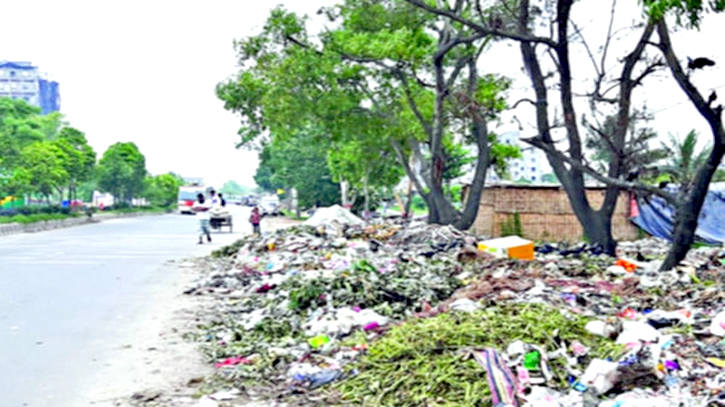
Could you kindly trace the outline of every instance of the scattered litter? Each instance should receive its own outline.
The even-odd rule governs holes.
[[[340,206],[320,209],[306,224],[240,240],[202,263],[203,275],[185,294],[211,297],[195,336],[225,382],[248,395],[263,384],[263,398],[274,400],[312,392],[327,404],[424,406],[426,400],[439,400],[451,405],[572,406],[705,406],[725,391],[725,281],[722,248],[693,248],[679,267],[665,272],[657,271],[668,243],[652,238],[619,244],[616,257],[606,256],[599,247],[585,244],[538,244],[517,236],[491,240],[444,226],[392,221],[365,223]]]

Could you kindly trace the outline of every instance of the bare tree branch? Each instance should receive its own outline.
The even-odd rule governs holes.
[[[408,177],[412,180],[421,196],[427,199],[427,194],[424,187],[411,167],[401,145],[395,138],[391,137],[390,140],[392,146],[397,155],[399,160],[403,165],[406,173]]]
[[[535,101],[532,100],[527,98],[523,98],[515,102],[511,108],[511,110],[516,109],[520,103],[527,102],[534,106],[536,106],[537,105]]]
[[[615,14],[615,11],[617,0],[612,0],[612,6],[610,12],[610,18],[605,43],[603,47],[602,56],[600,63],[600,69],[601,75],[604,75],[606,71],[605,65],[608,52],[612,37],[612,32]]]
[[[521,140],[543,150],[548,153],[557,157],[572,167],[591,176],[601,182],[607,185],[612,185],[625,190],[632,191],[644,192],[662,197],[669,203],[674,205],[676,201],[675,195],[669,193],[659,188],[635,182],[631,182],[619,179],[609,177],[581,162],[573,159],[567,155],[547,143],[543,142],[539,136],[528,138],[522,138]]]
[[[660,43],[657,45],[663,53],[676,81],[702,116],[712,125],[716,118],[715,115],[716,112],[708,106],[707,102],[690,80],[688,75],[683,70],[672,48],[668,30],[666,22],[663,20],[657,23],[657,30],[660,37]]]
[[[417,118],[429,137],[432,137],[433,129],[431,123],[427,120],[425,118],[419,108],[412,94],[408,80],[405,74],[402,70],[396,70],[396,74],[400,80],[404,90],[405,95],[411,109],[416,117]]]
[[[597,64],[597,62],[590,48],[586,39],[583,35],[581,29],[572,21],[571,23],[576,33],[580,38],[587,54],[594,68],[597,77],[601,77],[602,75]]]
[[[556,43],[553,40],[549,38],[518,34],[491,27],[488,27],[481,25],[457,15],[455,12],[434,7],[427,4],[422,0],[404,0],[407,2],[415,6],[437,15],[443,16],[467,26],[484,35],[492,35],[519,41],[524,41],[547,44],[552,47],[556,47]]]

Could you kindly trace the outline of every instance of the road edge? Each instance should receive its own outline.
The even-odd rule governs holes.
[[[131,217],[159,215],[163,215],[163,213],[139,212],[132,212],[130,213],[108,214],[102,214],[96,215],[90,218],[86,217],[79,217],[56,220],[42,221],[25,224],[18,223],[0,224],[0,237],[24,233],[34,233],[57,229],[96,223],[108,220]]]

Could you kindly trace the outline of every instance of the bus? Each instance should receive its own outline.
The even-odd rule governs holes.
[[[193,214],[192,207],[197,198],[198,193],[205,194],[205,189],[203,186],[195,185],[193,186],[183,186],[179,188],[178,199],[178,209],[181,214]]]

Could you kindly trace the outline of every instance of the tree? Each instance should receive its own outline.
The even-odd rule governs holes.
[[[501,93],[506,89],[507,82],[493,76],[479,76],[475,61],[485,45],[484,36],[469,35],[471,30],[447,24],[397,0],[377,1],[348,1],[338,7],[323,10],[338,27],[317,37],[309,36],[303,19],[280,8],[273,10],[262,34],[237,42],[242,70],[236,79],[219,85],[216,91],[227,109],[240,113],[243,121],[240,131],[243,145],[258,139],[268,129],[275,138],[311,124],[325,129],[337,149],[345,143],[371,142],[385,156],[395,156],[428,204],[430,222],[452,224],[467,230],[475,218],[489,160],[489,142],[486,122],[505,106]],[[456,132],[477,150],[474,180],[470,198],[462,212],[457,211],[445,194],[443,174],[446,165],[443,139]],[[423,152],[428,152],[429,177],[421,177],[410,162],[423,163]],[[357,183],[363,184],[368,170],[353,171],[359,178]]]
[[[601,246],[607,253],[615,254],[616,242],[612,235],[611,221],[620,191],[634,186],[621,179],[628,171],[625,165],[627,156],[626,137],[632,117],[632,94],[635,88],[662,65],[661,60],[649,57],[645,49],[656,28],[653,20],[637,27],[639,37],[619,66],[618,74],[611,78],[607,58],[612,36],[611,25],[605,36],[598,62],[571,14],[573,5],[587,3],[570,0],[560,0],[542,5],[528,0],[494,2],[494,6],[478,13],[463,13],[460,8],[450,8],[441,3],[436,6],[422,0],[405,0],[421,9],[470,28],[477,33],[515,41],[519,45],[524,66],[531,82],[534,99],[524,99],[533,106],[539,135],[525,141],[545,151],[549,162],[567,194],[572,208],[590,241]],[[604,175],[590,168],[583,147],[582,124],[577,118],[573,80],[575,76],[569,55],[578,40],[591,58],[594,74],[593,88],[587,95],[592,115],[608,112],[616,117],[615,127],[609,131],[595,125],[585,126],[605,139],[611,153]],[[607,184],[604,201],[599,209],[592,207],[586,195],[584,172],[590,172],[613,181]],[[556,91],[563,114],[558,125],[552,118],[553,111],[550,94]],[[535,29],[543,24],[548,26],[551,36],[540,36]],[[563,127],[564,144],[555,138],[557,127]],[[473,7],[481,7],[479,0],[461,0]],[[615,8],[613,4],[610,20],[614,20]],[[550,65],[545,64],[546,58],[553,60]],[[650,192],[657,189],[642,187]]]
[[[260,155],[260,164],[256,174],[267,173],[269,177],[267,182],[256,176],[255,180],[261,187],[267,183],[271,186],[268,190],[294,188],[298,191],[298,204],[303,207],[309,207],[317,205],[328,206],[339,201],[339,185],[333,181],[327,161],[328,150],[326,146],[310,142],[314,130],[300,131],[297,137],[283,138],[274,138],[272,142],[264,147]]]
[[[573,101],[573,70],[570,61],[570,47],[577,37],[583,38],[582,32],[571,18],[574,0],[559,0],[548,4],[543,8],[531,5],[529,0],[519,0],[516,8],[504,8],[513,24],[508,28],[501,17],[475,19],[446,8],[434,6],[421,0],[405,0],[420,8],[468,26],[483,34],[490,34],[519,42],[523,60],[535,94],[535,106],[539,135],[528,141],[545,151],[550,162],[568,195],[572,206],[589,240],[603,245],[612,254],[616,243],[611,236],[611,215],[620,189],[627,189],[661,196],[676,208],[676,214],[673,243],[661,269],[671,269],[684,258],[693,241],[698,217],[710,182],[725,152],[725,133],[722,126],[722,105],[712,107],[712,99],[703,97],[681,65],[673,49],[666,17],[670,14],[675,14],[677,24],[697,28],[704,14],[710,11],[721,12],[725,9],[725,0],[699,1],[643,0],[647,13],[643,24],[635,26],[640,32],[639,39],[623,60],[619,76],[611,86],[603,87],[609,70],[605,68],[605,61],[612,37],[612,23],[617,3],[612,3],[611,16],[600,64],[594,59],[591,47],[584,43],[584,48],[592,61],[596,75],[593,91],[587,94],[591,106],[607,104],[615,107],[616,125],[614,132],[609,134],[600,128],[596,131],[607,143],[612,153],[610,164],[605,174],[588,166],[583,154],[579,127]],[[711,128],[714,142],[706,161],[698,170],[690,188],[679,188],[676,196],[657,188],[625,178],[625,135],[632,119],[631,98],[634,89],[660,66],[667,66],[672,76]],[[537,47],[545,49],[554,62],[557,86],[564,115],[563,120],[568,148],[567,152],[558,149],[552,136],[554,127],[550,120],[547,80],[551,77],[544,72]],[[584,193],[583,182],[584,172],[607,185],[605,200],[599,211],[591,208]],[[548,13],[552,22],[551,31],[556,37],[537,36],[533,29],[536,21],[547,21],[539,17]],[[645,48],[653,44],[664,58],[648,57]],[[687,64],[690,72],[698,67],[693,61]],[[651,38],[656,30],[660,43],[654,43]],[[612,97],[605,96],[609,90],[617,90],[617,94]]]
[[[146,189],[144,194],[146,199],[154,206],[167,207],[176,203],[179,191],[179,187],[183,185],[183,179],[172,173],[167,173],[154,176],[147,176],[145,181]]]
[[[48,141],[39,141],[23,148],[20,157],[20,166],[14,170],[14,183],[20,191],[27,193],[37,192],[43,195],[49,203],[51,195],[65,186],[70,176],[64,166],[64,163],[67,159],[64,152],[52,142]]]
[[[59,149],[64,152],[65,158],[63,165],[66,171],[69,175],[69,182],[67,186],[68,195],[68,199],[72,200],[76,198],[76,189],[79,184],[88,180],[92,177],[94,168],[96,164],[96,154],[93,148],[88,144],[84,133],[72,127],[63,127],[59,132],[54,142]]]
[[[653,143],[659,136],[654,130],[648,127],[638,127],[639,122],[647,122],[652,119],[644,112],[634,110],[623,146],[623,158],[622,167],[628,178],[648,181],[658,174],[657,163],[669,155],[665,148],[657,148]],[[604,118],[602,123],[596,126],[586,124],[590,130],[584,145],[592,151],[590,167],[601,172],[605,172],[608,164],[612,158],[612,149],[607,139],[600,134],[615,134],[617,126],[617,117],[611,115]]]
[[[670,30],[665,20],[664,12],[671,8],[679,18],[682,13],[687,15],[691,24],[696,25],[707,7],[717,12],[725,11],[725,1],[719,0],[704,5],[700,2],[690,2],[686,5],[667,4],[653,0],[647,2],[652,16],[657,19],[657,30],[660,42],[656,45],[662,53],[675,80],[691,102],[708,124],[712,132],[713,142],[706,157],[697,169],[691,183],[680,185],[676,197],[666,196],[669,203],[675,205],[675,221],[673,233],[673,243],[661,267],[662,271],[671,269],[684,259],[694,241],[699,215],[705,200],[709,185],[719,166],[725,153],[725,132],[722,121],[723,105],[712,106],[693,83],[690,77],[683,69],[676,55],[669,35]]]
[[[8,173],[19,163],[21,151],[25,147],[33,143],[46,140],[46,134],[43,130],[43,120],[40,114],[40,109],[30,105],[25,100],[5,98],[0,98],[0,171]]]
[[[97,173],[98,185],[101,191],[110,193],[116,198],[130,203],[133,198],[142,194],[145,187],[145,179],[146,173],[145,158],[134,143],[130,142],[123,143],[119,142],[110,146],[104,153],[98,164]]]
[[[327,160],[330,172],[335,181],[352,180],[350,184],[353,193],[360,192],[363,198],[362,211],[367,212],[371,210],[371,197],[379,190],[398,184],[404,175],[404,171],[397,161],[398,160],[393,151],[381,151],[367,144],[365,139],[361,139],[342,144],[339,148],[332,148],[328,153]]]
[[[224,194],[230,196],[234,195],[239,196],[246,194],[250,189],[249,187],[243,186],[233,180],[229,180],[221,187],[219,191]]]
[[[695,178],[698,169],[707,161],[711,148],[709,145],[697,152],[697,133],[693,129],[681,140],[673,134],[668,134],[669,139],[669,143],[662,143],[662,148],[666,153],[666,158],[663,159],[662,165],[658,166],[658,172],[668,181],[675,184],[684,189],[689,189]]]

